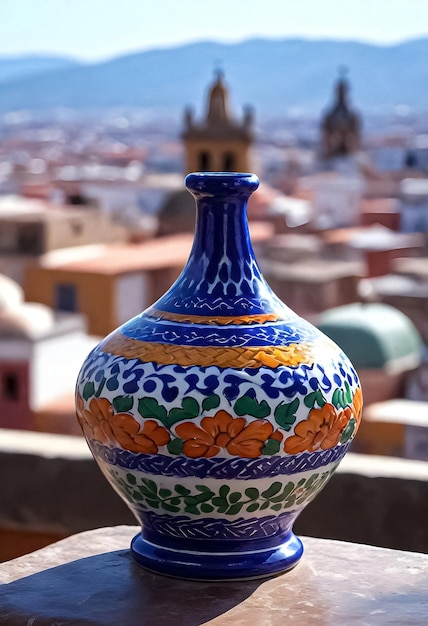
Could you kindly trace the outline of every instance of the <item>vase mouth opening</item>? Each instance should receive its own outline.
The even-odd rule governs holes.
[[[235,196],[237,195],[248,196],[259,187],[259,179],[255,174],[242,172],[195,172],[187,175],[185,181],[186,187],[191,194],[197,197],[214,195],[219,196]]]

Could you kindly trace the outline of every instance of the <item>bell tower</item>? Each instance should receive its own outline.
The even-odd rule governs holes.
[[[321,131],[322,135],[321,144],[321,156],[325,159],[347,156],[356,152],[359,150],[361,141],[361,123],[359,115],[351,109],[348,99],[349,85],[342,70],[341,74],[335,86],[335,100],[333,105],[324,117],[321,123]]]
[[[185,169],[186,173],[198,171],[233,171],[247,172],[251,171],[250,158],[250,149],[254,139],[253,132],[253,111],[249,108],[245,109],[243,121],[234,120],[230,111],[228,89],[224,82],[222,72],[217,70],[214,82],[209,89],[205,117],[201,122],[194,121],[192,111],[187,107],[184,116],[184,129],[182,135],[185,148]]]

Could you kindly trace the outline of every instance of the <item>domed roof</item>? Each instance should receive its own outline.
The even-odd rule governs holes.
[[[22,288],[14,281],[8,277],[4,275],[0,274],[0,311],[11,308],[14,308],[22,304],[24,297]]]
[[[54,313],[50,308],[42,304],[36,303],[24,303],[24,297],[23,290],[16,282],[4,275],[0,275],[0,338],[24,338],[31,339],[41,335],[50,330],[54,324]]]
[[[194,232],[196,211],[195,204],[195,200],[187,190],[183,189],[178,191],[173,192],[167,196],[158,214],[158,236],[168,235],[183,232]]]
[[[26,303],[14,308],[0,309],[0,337],[33,339],[49,331],[54,324],[54,315],[51,309],[43,304],[35,303]]]
[[[404,371],[416,367],[420,362],[423,344],[420,335],[409,318],[392,306],[377,304],[354,304],[328,310],[320,316],[318,328],[339,345],[349,358],[357,369],[380,369],[385,368],[392,372]]]

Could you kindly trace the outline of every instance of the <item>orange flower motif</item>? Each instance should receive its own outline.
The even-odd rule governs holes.
[[[277,441],[280,442],[282,441],[283,437],[282,433],[279,432],[279,430],[275,430],[270,436],[269,438]]]
[[[363,399],[362,391],[360,387],[357,387],[357,388],[354,395],[352,406],[354,414],[356,421],[357,428],[361,420],[362,415]]]
[[[112,425],[114,436],[119,443],[123,448],[132,452],[140,453],[155,454],[158,452],[158,447],[165,445],[169,442],[170,436],[168,432],[164,427],[160,426],[153,420],[149,420],[145,421],[140,431],[140,424],[129,414],[122,413],[115,415]]]
[[[83,400],[79,394],[76,400],[76,412],[80,423],[85,434],[88,438],[106,444],[119,443],[121,447],[132,452],[154,454],[158,452],[158,447],[167,444],[171,438],[168,432],[164,427],[158,425],[156,421],[152,420],[145,421],[142,428],[138,421],[130,414],[124,413],[114,414],[113,407],[106,398],[93,398],[89,404],[89,409],[85,409]]]
[[[353,414],[349,407],[338,412],[332,404],[325,404],[321,409],[312,409],[309,413],[308,419],[297,424],[294,430],[295,434],[285,440],[284,451],[290,454],[296,454],[305,451],[313,452],[320,449],[325,450],[333,447],[338,444],[341,434],[346,427]]]
[[[76,393],[76,415],[81,428],[82,428],[83,431],[84,425],[84,420],[83,416],[84,406],[84,401],[80,394]]]
[[[112,429],[110,425],[113,414],[113,408],[110,402],[104,398],[93,398],[89,404],[89,409],[84,409],[83,399],[77,401],[77,413],[85,434],[89,439],[93,439],[102,443],[109,443],[113,437]]]
[[[225,411],[220,409],[213,417],[206,417],[201,420],[200,426],[190,422],[183,423],[176,427],[177,436],[185,440],[183,450],[185,455],[194,458],[215,456],[222,448],[227,450],[231,455],[249,458],[255,458],[259,456],[266,441],[272,434],[273,428],[269,422],[260,419],[247,425],[244,418],[234,418]]]

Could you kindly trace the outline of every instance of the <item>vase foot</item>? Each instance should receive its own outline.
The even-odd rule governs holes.
[[[303,543],[291,532],[282,543],[274,547],[261,550],[236,552],[223,552],[219,553],[179,550],[158,545],[146,540],[139,534],[131,541],[131,552],[134,559],[137,563],[146,569],[159,574],[191,580],[218,581],[257,579],[277,575],[293,568],[301,559],[303,552]]]

